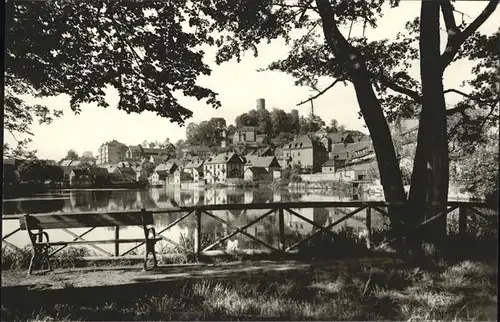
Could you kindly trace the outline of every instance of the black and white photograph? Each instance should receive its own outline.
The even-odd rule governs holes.
[[[4,0],[4,34],[1,293],[0,320],[5,321],[498,321],[498,230],[500,47],[500,5],[496,0]]]

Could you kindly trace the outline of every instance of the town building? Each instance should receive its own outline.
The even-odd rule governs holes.
[[[204,161],[200,159],[196,160],[194,160],[186,164],[185,168],[184,166],[184,171],[190,174],[194,183],[198,183],[202,181],[204,177],[203,167],[204,163]]]
[[[361,181],[372,180],[373,174],[377,166],[375,155],[371,141],[358,141],[360,142],[335,145],[332,153],[332,158],[325,162],[322,166],[322,173],[329,174],[335,173],[335,180],[342,181]]]
[[[178,167],[175,163],[168,163],[164,164],[161,164],[157,166],[152,174],[151,173],[150,180],[150,184],[154,186],[161,186],[165,185],[169,183],[171,178],[173,182],[173,180],[172,176],[174,172]]]
[[[285,156],[282,147],[277,147],[274,151],[274,155],[279,163],[281,167],[281,169],[286,169],[291,168],[292,164],[292,159],[290,156],[286,157]]]
[[[283,146],[283,158],[291,158],[291,162],[292,166],[296,164],[303,168],[310,168],[314,172],[321,172],[321,165],[328,159],[328,155],[327,151],[321,143],[315,139],[313,139],[308,135],[303,135]]]
[[[256,140],[256,131],[255,127],[249,126],[244,126],[235,130],[234,134],[232,134],[232,143],[235,144],[249,142],[255,142]]]
[[[65,160],[61,160],[59,164],[59,166],[63,171],[64,177],[63,181],[67,183],[69,182],[71,171],[74,169],[78,169],[83,167],[82,162],[79,160],[71,160],[67,159]]]
[[[244,180],[252,182],[253,181],[269,181],[270,176],[272,176],[272,171],[271,173],[264,168],[258,167],[246,167],[244,171]]]
[[[72,169],[69,175],[69,183],[71,186],[80,185],[86,185],[90,186],[92,183],[91,177],[89,171],[86,169]]]
[[[247,156],[245,160],[244,169],[244,179],[250,181],[262,180],[265,181],[272,181],[274,178],[274,173],[282,168],[278,161],[276,157],[272,156],[267,157],[251,156]],[[249,170],[249,172],[246,171]]]
[[[198,145],[196,146],[192,146],[184,148],[181,153],[181,158],[186,159],[190,159],[194,157],[197,157],[204,160],[208,159],[213,153],[209,146],[203,145]]]
[[[160,148],[155,148],[143,147],[142,145],[130,146],[126,152],[125,157],[130,160],[138,160],[146,158],[162,156],[167,157],[176,157],[176,149],[174,145],[170,143],[166,147]]]
[[[362,141],[354,143],[346,144],[339,144],[335,145],[333,150],[330,155],[332,155],[330,159],[334,159],[336,162],[336,167],[344,167],[347,163],[354,162],[356,158],[361,158],[374,154],[373,146],[371,141]]]
[[[101,145],[98,150],[97,157],[97,164],[107,164],[109,163],[116,164],[125,159],[125,155],[127,150],[127,146],[125,144],[121,143],[116,140],[112,140]]]
[[[239,155],[233,152],[228,152],[224,153],[217,154],[217,155],[206,160],[203,166],[203,171],[206,183],[225,183],[229,181],[235,181],[233,180],[243,179],[243,160],[239,156]]]
[[[335,173],[335,166],[336,160],[332,159],[331,159],[327,161],[322,165],[322,170],[321,172],[325,174]]]

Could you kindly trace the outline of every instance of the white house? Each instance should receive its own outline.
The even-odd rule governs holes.
[[[216,156],[208,158],[203,165],[203,172],[205,179],[206,183],[225,183],[229,180],[234,180],[243,179],[243,161],[234,151],[229,153],[225,153],[217,154]]]

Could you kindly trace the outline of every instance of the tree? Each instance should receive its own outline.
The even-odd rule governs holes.
[[[271,114],[268,110],[264,109],[260,109],[256,111],[258,122],[257,128],[257,132],[261,134],[271,134],[272,128],[271,118]]]
[[[498,198],[498,166],[499,162],[498,149],[498,133],[488,135],[489,140],[476,146],[473,152],[462,151],[459,158],[456,158],[452,164],[450,173],[454,181],[475,197],[489,199],[494,198]]]
[[[115,87],[119,94],[118,108],[129,113],[134,112],[151,111],[180,124],[192,115],[191,111],[179,103],[174,94],[178,89],[186,96],[206,101],[215,108],[220,106],[213,91],[197,84],[197,76],[210,74],[211,70],[203,62],[203,52],[195,47],[201,43],[213,43],[214,39],[202,30],[187,31],[183,26],[187,7],[161,2],[129,2],[123,5],[111,1],[91,3],[70,4],[64,1],[36,2],[22,2],[10,1],[5,4],[7,14],[5,67],[6,79],[14,79],[31,86],[37,95],[45,96],[63,94],[70,95],[72,110],[79,112],[82,103],[96,103],[100,106],[107,107],[104,89],[108,84]],[[188,18],[191,25],[202,23],[193,12]],[[25,66],[31,66],[30,71],[25,70]],[[35,46],[31,44],[44,44],[44,46]]]
[[[297,134],[300,132],[300,116],[297,109],[292,109],[289,115],[291,122],[292,126],[291,127],[292,133]]]
[[[19,173],[21,181],[26,182],[38,184],[42,184],[48,181],[54,182],[63,180],[64,174],[63,170],[59,167],[54,165],[49,164],[45,161],[41,160],[32,160],[23,162],[19,167]]]
[[[79,160],[80,158],[76,151],[72,149],[68,151],[66,156],[65,159],[72,160]]]
[[[186,128],[186,142],[187,142],[192,145],[194,145],[199,144],[198,139],[198,126],[196,123],[192,122],[188,124]]]
[[[275,108],[271,111],[270,116],[271,122],[271,126],[273,130],[271,134],[273,135],[273,137],[282,132],[287,128],[291,127],[288,117],[286,112],[280,109]]]
[[[469,24],[456,25],[452,3],[446,0],[422,2],[420,18],[408,23],[406,33],[400,33],[395,40],[369,40],[364,36],[344,36],[339,29],[361,20],[367,27],[376,27],[385,1],[355,1],[297,0],[292,3],[281,0],[174,2],[80,3],[76,5],[60,1],[45,2],[7,2],[6,76],[31,86],[41,96],[60,94],[70,94],[73,109],[78,111],[80,102],[95,102],[105,107],[103,87],[109,84],[118,89],[120,96],[118,107],[128,112],[152,111],[182,124],[191,112],[177,103],[172,91],[179,90],[186,95],[205,100],[214,107],[220,106],[213,91],[196,85],[197,76],[211,72],[202,62],[203,53],[194,49],[196,44],[204,43],[217,46],[216,62],[220,63],[235,58],[239,61],[244,51],[252,50],[257,54],[257,44],[281,37],[292,44],[288,56],[271,64],[268,69],[292,74],[297,84],[313,88],[318,93],[299,105],[313,100],[340,82],[353,84],[361,114],[371,135],[386,200],[391,203],[406,203],[400,169],[391,137],[386,117],[420,115],[420,125],[410,193],[411,216],[404,216],[416,221],[419,216],[431,216],[442,207],[447,194],[448,160],[446,145],[446,117],[473,108],[490,109],[498,95],[498,89],[487,82],[495,78],[492,73],[497,67],[495,37],[482,36],[476,31],[491,15],[498,5],[497,1],[491,0],[481,14]],[[467,58],[478,62],[471,73],[477,77],[468,84],[473,88],[471,92],[442,88],[442,74],[451,61]],[[439,53],[439,25],[441,11],[448,31],[445,53]],[[448,110],[444,103],[444,95],[453,92],[462,93],[465,99]],[[421,62],[421,82],[413,78],[409,72],[411,64]],[[388,211],[396,223],[403,209],[391,206]],[[332,84],[319,90],[318,78],[331,78]],[[292,111],[295,132],[300,132],[299,116]],[[181,25],[185,20],[193,27],[187,31]],[[440,204],[437,208],[427,207],[428,201]],[[258,119],[250,110],[247,121]],[[398,0],[388,0],[391,7],[399,4]],[[494,119],[492,111],[483,119]],[[31,46],[42,41],[46,46]]]
[[[293,42],[288,57],[271,64],[268,69],[289,73],[295,77],[297,85],[305,85],[317,90],[318,94],[299,104],[303,104],[316,98],[339,83],[352,83],[357,96],[361,114],[370,132],[376,154],[378,166],[386,200],[391,203],[405,203],[406,199],[400,170],[394,147],[391,143],[391,136],[385,115],[390,118],[396,115],[420,115],[421,119],[410,199],[414,207],[409,207],[413,214],[407,217],[415,221],[432,215],[445,205],[443,201],[447,194],[447,158],[445,149],[446,127],[446,116],[456,112],[455,108],[446,112],[443,98],[442,73],[448,64],[453,60],[463,44],[491,14],[497,6],[497,1],[490,1],[483,13],[468,26],[454,26],[453,11],[450,1],[422,2],[421,18],[407,24],[409,34],[400,33],[394,41],[385,40],[370,41],[365,37],[344,37],[339,28],[361,19],[365,25],[375,27],[384,2],[314,0],[310,1],[298,1],[292,5],[283,1],[263,1],[249,2],[236,6],[232,4],[220,4],[217,13],[210,15],[217,23],[214,29],[229,32],[229,40],[218,53],[217,60],[221,62],[235,57],[239,60],[241,51],[254,48],[255,44],[281,36]],[[441,8],[449,31],[447,51],[441,55],[439,51],[439,13]],[[413,61],[417,62],[419,52],[418,43],[420,43],[420,60],[428,65],[421,70],[422,82],[416,80],[408,73]],[[318,90],[318,80],[322,77],[333,78],[332,84],[325,89]],[[389,207],[389,212],[395,224],[403,209],[399,207]],[[292,40],[290,34],[294,28],[308,29],[298,38]],[[237,26],[243,16],[245,17],[245,33],[241,33]],[[427,208],[428,200],[439,204],[438,208]],[[398,5],[399,1],[388,1],[392,7]],[[436,139],[436,147],[431,147],[432,139]],[[432,169],[427,173],[428,163]],[[321,28],[321,32],[315,32],[316,28]],[[381,106],[388,107],[385,112]]]
[[[94,164],[96,161],[96,159],[91,151],[87,151],[83,152],[81,159],[84,162],[88,162],[86,163]]]
[[[147,162],[143,162],[141,166],[147,178],[148,177],[154,172],[154,171],[156,167],[156,164],[152,162],[146,161]]]
[[[331,119],[329,124],[329,128],[331,133],[337,133],[339,132],[338,129],[339,124],[337,120],[335,119]]]

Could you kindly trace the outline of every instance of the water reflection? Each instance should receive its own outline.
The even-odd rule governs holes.
[[[165,209],[182,206],[225,204],[239,204],[307,201],[348,201],[347,197],[331,191],[327,194],[313,191],[306,191],[271,189],[204,188],[196,189],[162,188],[139,190],[70,190],[53,191],[24,198],[3,200],[4,214],[64,212],[104,211],[161,208]],[[266,212],[266,210],[245,209],[243,210],[225,210],[211,212],[229,224],[208,216],[202,216],[202,230],[206,238],[213,240],[218,237],[225,236],[235,231],[235,227],[240,227],[251,222]],[[277,216],[272,215],[246,229],[246,233],[256,237],[275,247],[279,247]],[[330,224],[354,209],[322,208],[292,209],[304,217],[322,226]],[[306,236],[317,230],[313,225],[285,211],[285,233],[291,236]],[[196,223],[193,215],[165,232],[166,236],[177,243],[184,237],[193,237]],[[221,247],[253,248],[263,248],[260,244],[241,234],[237,234]],[[160,231],[183,215],[182,213],[172,213],[155,215],[156,229]],[[363,222],[364,212],[360,213],[342,224],[361,230],[366,229]],[[139,227],[124,227],[120,236],[137,237],[143,233]],[[374,213],[371,222],[377,227],[377,220]],[[111,229],[102,229],[109,234]]]

